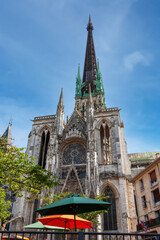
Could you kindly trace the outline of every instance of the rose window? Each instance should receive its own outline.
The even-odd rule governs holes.
[[[64,149],[63,156],[63,165],[80,164],[85,164],[86,162],[86,151],[83,145],[78,143],[74,143],[76,144],[72,144],[68,146]]]

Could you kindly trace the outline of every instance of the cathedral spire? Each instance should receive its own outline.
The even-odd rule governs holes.
[[[10,121],[9,124],[5,132],[3,133],[2,138],[6,139],[7,143],[10,145],[12,145],[12,129],[11,128],[12,124]]]
[[[64,125],[64,112],[63,97],[63,89],[62,87],[61,92],[58,105],[57,108],[57,114],[56,112],[57,120],[57,131],[58,135],[61,135],[63,131]]]
[[[92,32],[93,28],[92,21],[91,23],[91,18],[89,15],[89,21],[87,27],[88,34],[86,50],[85,61],[84,68],[83,79],[82,95],[84,95],[89,92],[89,84],[91,84],[91,93],[96,92],[96,87],[94,83],[94,82],[96,79],[96,73],[97,69],[96,58],[94,45]]]

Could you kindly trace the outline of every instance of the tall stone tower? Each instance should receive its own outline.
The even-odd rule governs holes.
[[[64,118],[63,91],[61,92],[56,114],[47,116],[35,117],[33,121],[33,126],[28,138],[27,154],[37,159],[37,163],[49,171],[55,173],[58,177],[60,184],[55,192],[68,192],[83,194],[93,198],[98,194],[104,193],[110,197],[108,200],[113,204],[108,213],[103,216],[101,220],[101,230],[110,231],[130,232],[135,231],[136,221],[136,215],[134,202],[133,187],[129,180],[131,173],[131,165],[128,157],[124,133],[124,128],[123,123],[120,118],[120,109],[116,107],[110,108],[106,107],[102,75],[100,71],[99,62],[96,61],[96,57],[92,32],[93,26],[90,17],[87,27],[88,34],[83,77],[81,82],[80,71],[80,65],[78,68],[78,72],[76,80],[75,105],[74,110],[69,120],[65,123]],[[22,225],[26,225],[35,220],[35,209],[41,207],[37,200],[28,200],[24,198],[18,199],[14,209],[14,215],[20,215],[24,218],[12,226],[18,230],[22,229]]]

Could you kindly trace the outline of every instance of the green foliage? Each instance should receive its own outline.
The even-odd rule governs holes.
[[[11,214],[11,212],[7,210],[10,208],[11,204],[11,203],[12,202],[8,201],[5,200],[6,196],[5,190],[1,187],[0,188],[0,219],[3,223]],[[1,211],[2,210],[4,211]]]
[[[12,146],[8,146],[7,142],[3,138],[0,141],[0,186],[7,186],[7,191],[9,190],[14,191],[15,194],[18,194],[18,197],[22,197],[22,191],[24,190],[30,193],[36,197],[44,188],[48,195],[50,191],[58,183],[56,179],[53,174],[43,169],[38,165],[36,165],[34,159],[28,157],[28,155],[24,153],[22,147],[21,149]],[[4,221],[9,215],[8,209],[11,203],[8,201],[4,204],[6,196],[5,190],[1,188],[0,195],[0,199],[2,207],[0,205],[0,222]]]
[[[24,153],[22,148],[20,149],[16,147],[14,147],[8,146],[6,142],[1,140],[0,143],[0,185],[5,185],[7,184],[9,189],[14,191],[15,194],[19,193],[24,189],[29,192],[33,194],[38,194],[44,186],[46,190],[54,187],[57,184],[56,179],[53,175],[53,174],[43,169],[38,165],[36,165],[34,159],[29,158],[27,154]]]

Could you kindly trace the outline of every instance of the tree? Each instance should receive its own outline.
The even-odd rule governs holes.
[[[0,218],[1,224],[11,215],[11,211],[10,213],[9,209],[11,205],[11,202],[10,201],[6,201],[6,195],[5,191],[1,186],[0,188]]]
[[[11,204],[10,200],[6,201],[6,195],[8,191],[13,191],[18,197],[22,197],[22,191],[26,190],[24,191],[31,193],[35,197],[44,189],[49,193],[54,186],[58,184],[55,176],[51,173],[46,170],[42,169],[39,165],[35,164],[35,160],[28,157],[28,155],[23,152],[23,148],[19,149],[19,148],[13,146],[9,146],[5,140],[1,138],[0,141],[0,198],[0,227],[2,230],[2,226],[7,219],[11,214],[9,210]]]

